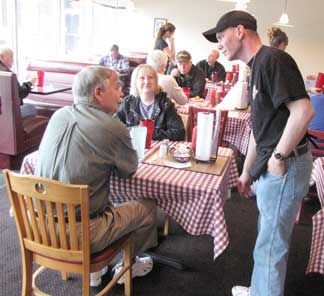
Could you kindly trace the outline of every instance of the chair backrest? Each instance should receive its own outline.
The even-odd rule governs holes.
[[[204,108],[202,108],[193,106],[189,106],[189,111],[188,128],[187,133],[188,137],[188,141],[191,141],[192,136],[192,132],[193,128],[197,125],[198,112],[209,112],[214,114],[214,124],[215,122],[216,109]],[[228,115],[228,110],[221,110],[221,124],[219,138],[218,145],[221,146],[225,144],[223,140],[227,121]]]
[[[311,151],[313,158],[314,159],[316,159],[318,157],[324,157],[324,131],[315,130],[311,129],[308,129],[308,135],[310,139]]]
[[[60,182],[39,177],[22,175],[16,174],[8,170],[4,170],[3,174],[12,208],[13,208],[20,244],[22,255],[26,249],[40,257],[55,260],[73,263],[83,264],[84,268],[89,269],[90,259],[89,232],[89,208],[88,187],[85,185],[75,185],[65,184]],[[81,227],[82,238],[78,233],[78,227]],[[82,226],[76,226],[78,222]]]
[[[11,72],[0,71],[0,124],[1,128],[0,135],[0,153],[8,154],[13,155],[17,154],[22,148],[24,140],[24,133],[20,110],[20,101],[18,91],[17,78],[15,74]]]

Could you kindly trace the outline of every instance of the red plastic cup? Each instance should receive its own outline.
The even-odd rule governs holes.
[[[227,82],[231,82],[233,78],[233,72],[226,72],[226,80]]]
[[[140,125],[143,126],[147,127],[147,131],[146,140],[145,148],[147,149],[151,148],[151,144],[153,135],[154,127],[154,121],[150,119],[143,119],[141,120],[140,121]]]
[[[212,72],[211,77],[213,82],[218,82],[219,81],[218,74],[217,72]]]
[[[319,72],[318,75],[315,87],[321,89],[324,84],[324,73]]]
[[[239,72],[239,64],[233,64],[232,67],[232,72],[235,72],[233,73],[238,72]]]
[[[212,89],[210,95],[210,105],[213,107],[215,107],[217,102],[216,101],[217,92],[216,89]]]
[[[191,88],[189,87],[182,87],[183,92],[184,92],[188,99],[190,96]]]
[[[44,71],[37,71],[38,86],[41,87],[45,86],[44,85]]]
[[[191,144],[192,151],[195,153],[196,146],[197,134],[197,126],[195,126],[192,131]]]

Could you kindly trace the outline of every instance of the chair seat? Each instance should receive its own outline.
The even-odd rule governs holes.
[[[121,245],[129,238],[131,234],[129,234],[122,237],[122,238],[116,241],[112,244],[107,247],[103,250],[99,252],[92,254],[90,259],[92,264],[95,263],[97,263],[103,261],[109,261],[117,255],[120,250],[120,245]]]

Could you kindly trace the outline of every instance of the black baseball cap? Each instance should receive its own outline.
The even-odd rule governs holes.
[[[203,32],[204,37],[211,42],[215,42],[214,43],[218,42],[216,35],[217,33],[221,32],[230,27],[235,27],[239,25],[243,25],[245,29],[249,29],[255,31],[257,30],[257,22],[255,18],[250,14],[245,11],[235,10],[227,13],[222,16],[217,23],[215,27],[205,32]]]

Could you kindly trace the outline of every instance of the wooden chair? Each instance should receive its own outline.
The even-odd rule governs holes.
[[[131,235],[125,236],[99,253],[90,254],[89,228],[89,204],[88,187],[84,185],[69,185],[56,181],[34,176],[27,176],[16,174],[6,169],[3,174],[9,197],[13,209],[21,248],[23,281],[22,286],[22,295],[46,295],[36,287],[35,282],[37,275],[47,268],[60,271],[64,280],[68,272],[81,274],[83,278],[82,285],[83,295],[89,295],[90,273],[99,271],[106,266],[120,251],[124,251],[124,266],[120,273],[111,280],[97,295],[104,295],[115,285],[119,278],[125,274],[125,295],[130,296],[132,292],[132,276]],[[33,274],[32,269],[33,262],[41,266]],[[77,232],[78,227],[83,235]]]
[[[15,74],[11,72],[4,72],[0,71],[0,124],[1,128],[0,133],[0,169],[9,168],[18,169],[24,156],[36,149],[40,143],[48,122],[48,118],[43,116],[37,116],[22,118],[20,110],[20,100],[18,93],[17,79]]]

